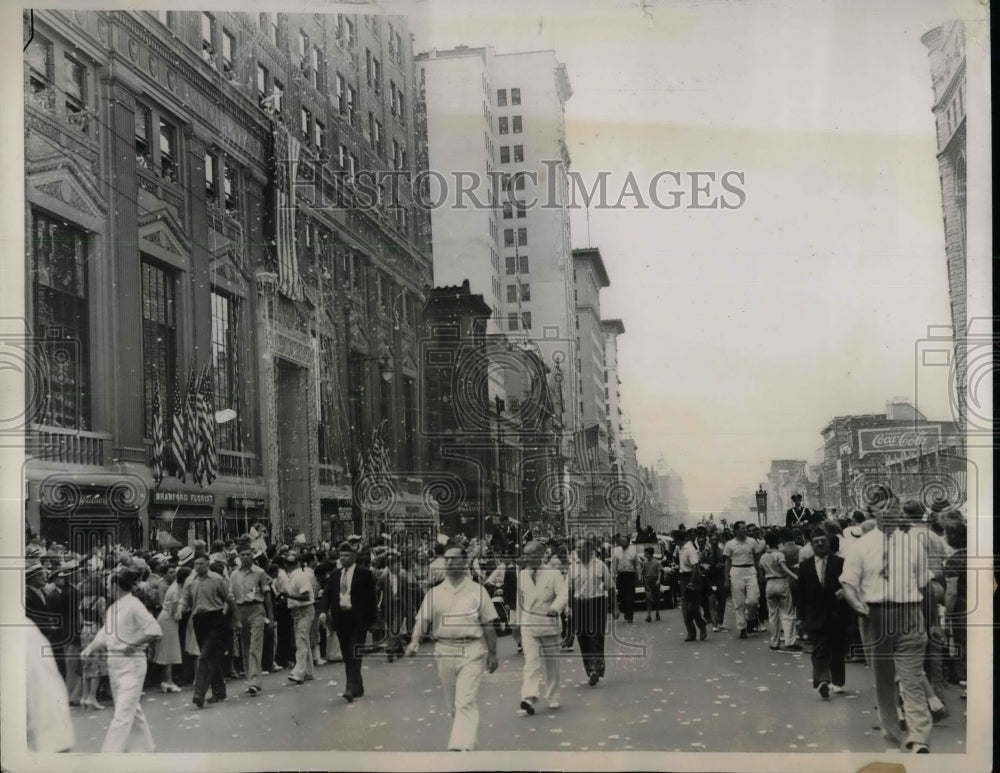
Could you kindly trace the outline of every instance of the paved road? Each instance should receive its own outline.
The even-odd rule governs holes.
[[[484,679],[480,691],[479,750],[564,751],[613,751],[882,752],[885,748],[879,734],[868,670],[862,664],[848,664],[848,692],[823,703],[811,688],[809,655],[770,652],[764,633],[741,642],[733,632],[710,634],[706,642],[684,643],[679,611],[666,611],[661,623],[616,623],[616,641],[610,644],[607,678],[596,687],[588,686],[578,652],[568,653],[562,664],[562,708],[549,711],[542,701],[534,718],[518,715],[521,659],[510,636],[499,640],[500,669]],[[347,705],[339,696],[344,684],[343,665],[330,664],[317,668],[317,679],[300,687],[289,684],[285,672],[265,676],[263,693],[252,698],[243,693],[243,682],[230,682],[227,701],[198,710],[190,704],[190,691],[169,696],[148,690],[143,703],[160,752],[293,750],[438,751],[445,747],[450,727],[428,643],[419,656],[387,665],[383,655],[368,656],[364,670],[366,697]],[[933,729],[931,752],[963,753],[966,738],[965,705],[956,686],[944,697],[953,715]],[[73,710],[79,751],[98,751],[112,713]]]

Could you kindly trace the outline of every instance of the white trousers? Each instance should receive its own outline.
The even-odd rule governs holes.
[[[115,653],[109,653],[107,660],[108,673],[114,701],[114,714],[102,746],[102,752],[125,752],[134,724],[138,726],[145,751],[153,752],[155,747],[149,724],[140,704],[142,689],[147,670],[147,664],[145,653],[133,656],[125,656]]]
[[[487,649],[482,638],[469,643],[451,644],[445,641],[438,641],[435,646],[435,657],[448,711],[454,718],[447,748],[468,751],[475,749],[479,720],[477,700],[480,679],[486,665]]]
[[[522,632],[522,644],[524,659],[521,700],[543,697],[549,701],[558,700],[560,692],[560,675],[559,666],[561,635],[557,633],[553,634],[543,634],[533,631],[531,627],[523,627]]]
[[[737,627],[741,630],[746,629],[751,610],[759,604],[760,594],[756,569],[752,567],[731,567],[730,574],[732,598],[737,620]]]

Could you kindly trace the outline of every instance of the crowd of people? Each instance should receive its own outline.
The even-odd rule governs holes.
[[[104,750],[154,749],[154,739],[139,702],[144,688],[173,693],[189,689],[196,708],[226,700],[228,685],[242,679],[250,697],[263,690],[262,675],[284,671],[292,685],[315,679],[315,666],[342,661],[347,681],[340,698],[349,703],[363,696],[362,658],[377,653],[388,662],[420,652],[422,638],[430,635],[453,725],[448,749],[475,749],[478,720],[476,697],[481,674],[497,669],[497,637],[512,635],[524,662],[519,712],[530,717],[541,700],[553,711],[560,707],[559,659],[578,645],[590,686],[605,678],[604,646],[609,616],[634,624],[637,590],[643,590],[647,624],[659,622],[661,604],[680,607],[687,643],[726,632],[727,602],[731,599],[735,619],[733,635],[745,640],[765,630],[772,651],[811,651],[814,688],[822,701],[847,689],[845,662],[867,662],[874,677],[882,736],[915,752],[926,751],[932,722],[947,716],[944,683],[965,684],[965,520],[946,507],[927,514],[921,503],[890,498],[884,507],[837,520],[820,511],[779,526],[711,523],[661,536],[640,527],[635,535],[588,534],[545,539],[522,533],[506,517],[481,538],[382,537],[369,543],[355,536],[339,544],[268,544],[257,534],[156,552],[96,544],[87,556],[32,538],[27,549],[26,612],[50,645],[70,708],[98,712],[114,701]],[[48,733],[50,747],[69,748],[64,735]],[[45,722],[35,721],[37,739],[46,739]]]

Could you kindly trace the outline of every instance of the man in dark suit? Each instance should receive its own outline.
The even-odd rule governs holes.
[[[831,687],[836,694],[845,692],[845,668],[846,632],[851,613],[843,597],[843,591],[839,580],[844,564],[844,559],[831,552],[828,534],[820,526],[811,531],[811,544],[815,555],[798,564],[800,616],[814,646],[812,655],[813,683],[823,700],[828,700]]]
[[[331,626],[337,635],[344,660],[347,684],[342,697],[349,702],[364,695],[362,675],[362,651],[368,630],[375,624],[377,609],[376,581],[371,571],[357,564],[357,551],[351,543],[345,541],[339,547],[340,567],[331,573],[325,596]]]

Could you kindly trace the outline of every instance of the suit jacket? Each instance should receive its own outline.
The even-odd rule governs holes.
[[[846,626],[850,618],[850,611],[845,601],[836,598],[836,594],[841,588],[840,577],[844,564],[844,559],[832,553],[827,556],[823,584],[821,585],[816,571],[815,556],[798,563],[799,584],[799,613],[805,630],[812,632],[822,632]]]
[[[367,630],[375,624],[377,613],[377,595],[374,574],[368,569],[355,564],[350,593],[352,610],[355,623],[359,630]],[[330,625],[336,629],[340,615],[340,608],[339,604],[342,569],[338,568],[331,573],[326,589],[325,596]]]

